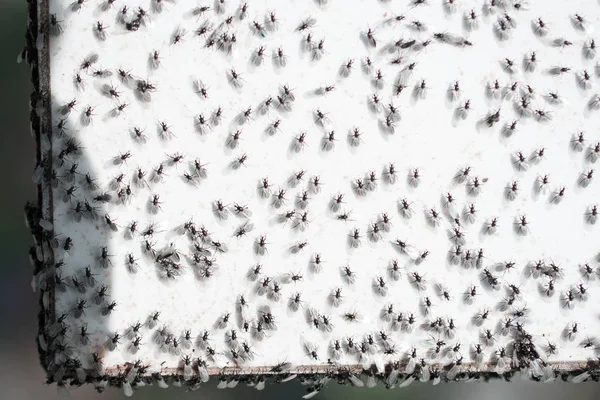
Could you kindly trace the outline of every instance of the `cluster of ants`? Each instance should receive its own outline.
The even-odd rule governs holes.
[[[41,289],[44,309],[52,310],[50,292],[55,300],[53,319],[41,325],[38,343],[50,381],[62,387],[92,382],[100,392],[108,385],[121,387],[130,396],[134,389],[149,384],[183,386],[196,389],[218,371],[220,389],[243,383],[261,390],[270,376],[277,383],[297,378],[309,387],[305,399],[315,396],[330,380],[357,386],[373,386],[382,381],[387,388],[406,386],[414,381],[478,380],[499,377],[509,380],[521,369],[538,382],[560,378],[574,382],[600,379],[600,360],[594,357],[600,345],[595,337],[578,338],[583,321],[569,323],[559,335],[564,342],[580,340],[580,347],[591,353],[587,363],[566,372],[554,368],[549,359],[558,353],[560,345],[533,333],[529,309],[524,303],[524,289],[512,280],[517,269],[536,280],[540,297],[554,298],[566,312],[589,300],[589,286],[600,279],[600,269],[589,262],[579,266],[581,282],[564,284],[564,268],[550,260],[533,261],[522,267],[513,262],[487,263],[484,248],[472,248],[465,231],[479,218],[479,209],[473,201],[460,210],[452,193],[441,195],[440,208],[425,209],[424,220],[430,228],[448,230],[448,264],[474,271],[482,285],[469,285],[463,293],[430,281],[423,269],[431,252],[392,235],[396,214],[382,212],[362,228],[354,227],[340,237],[350,252],[367,244],[388,241],[401,258],[392,259],[384,272],[368,278],[374,294],[383,299],[395,290],[394,283],[405,278],[420,296],[418,309],[411,311],[387,301],[378,310],[370,310],[383,328],[358,335],[341,335],[339,326],[362,323],[368,317],[355,309],[336,311],[347,304],[346,291],[362,276],[351,263],[337,267],[341,284],[330,289],[326,302],[333,315],[309,304],[300,290],[305,284],[303,271],[274,276],[260,262],[250,267],[245,277],[253,288],[252,296],[240,294],[208,329],[175,331],[162,322],[159,310],[110,334],[89,332],[85,313],[107,319],[121,307],[119,299],[111,299],[110,287],[99,278],[107,269],[124,268],[133,276],[153,264],[161,280],[177,282],[190,268],[197,279],[209,282],[219,271],[219,263],[229,252],[230,243],[209,230],[209,225],[189,219],[174,229],[187,243],[158,243],[163,231],[158,223],[121,222],[104,211],[109,205],[126,210],[143,202],[148,216],[161,215],[164,198],[154,191],[142,199],[136,195],[160,186],[173,172],[185,183],[199,188],[210,177],[205,163],[180,153],[167,154],[152,167],[129,169],[127,163],[154,138],[137,125],[129,133],[135,150],[123,150],[109,160],[119,171],[105,188],[92,173],[81,168],[85,145],[71,133],[74,111],[82,130],[95,124],[96,107],[83,105],[75,98],[51,110],[59,119],[39,144],[42,151],[53,148],[40,156],[34,174],[34,183],[52,188],[55,207],[65,207],[68,224],[102,225],[107,235],[121,235],[142,249],[127,252],[123,260],[117,260],[106,245],[90,249],[93,260],[68,276],[69,256],[83,245],[77,236],[61,229],[62,222],[43,216],[40,206],[26,206],[27,221],[36,242],[30,253],[35,268],[34,287]],[[229,55],[238,52],[238,36],[244,25],[259,40],[284,29],[275,10],[253,16],[252,5],[243,2],[232,12],[228,0],[214,0],[214,4],[195,7],[190,13],[201,19],[214,12],[218,25],[207,18],[193,34],[204,39],[204,49]],[[314,197],[325,197],[320,176],[300,169],[276,190],[267,176],[254,183],[256,195],[276,214],[278,222],[300,232],[309,231],[312,219],[309,207]],[[130,104],[124,101],[122,87],[129,89],[136,100],[148,106],[162,83],[134,76],[129,70],[95,68],[101,56],[93,52],[82,60],[72,82],[78,94],[95,87],[112,102],[108,114],[113,118],[126,118]],[[283,361],[260,374],[249,373],[259,359],[259,344],[276,336],[279,326],[286,323],[285,310],[327,339],[327,345],[305,341],[301,347],[306,361],[319,367],[301,367]],[[463,48],[474,48],[475,43],[460,35],[437,31],[427,40],[403,38],[383,45],[392,65],[402,68],[392,84],[391,96],[399,96],[411,86],[414,98],[424,100],[431,91],[425,78],[411,82],[418,63],[405,60],[436,43]],[[515,81],[503,87],[496,79],[484,87],[488,100],[510,104],[517,118],[504,123],[500,130],[505,137],[516,135],[521,119],[532,118],[543,124],[551,121],[554,112],[532,106],[533,101],[541,98],[554,108],[565,102],[557,91],[539,95],[534,87]],[[232,151],[240,147],[243,127],[274,109],[282,114],[264,129],[268,136],[280,135],[282,117],[295,111],[296,95],[287,83],[270,97],[237,113],[233,119],[240,129],[227,135],[225,146]],[[509,41],[518,21],[514,14],[528,8],[528,0],[485,0],[482,10],[468,9],[461,15],[465,32],[477,31],[483,21],[492,19],[496,40]],[[471,307],[483,291],[505,293],[494,309],[480,308],[469,320],[479,331],[475,343],[459,343],[457,318],[434,314],[435,305],[457,299]],[[389,86],[372,59],[365,56],[360,65],[376,93],[369,96],[368,109],[377,116],[379,130],[396,136],[401,118],[399,106],[381,101],[382,91]],[[169,11],[175,0],[150,0],[150,8],[117,8],[115,0],[103,0],[100,5],[101,16],[115,14],[118,28],[132,35],[149,28],[153,17]],[[244,201],[228,203],[220,198],[211,202],[212,217],[224,226],[232,214],[241,221],[230,234],[234,241],[243,241],[255,228],[252,211]],[[356,198],[374,195],[381,185],[398,185],[401,176],[395,163],[386,163],[381,174],[371,171],[347,183]],[[312,62],[320,62],[328,52],[325,38],[314,39],[313,30],[319,19],[309,16],[293,27]],[[289,245],[290,255],[307,258],[310,274],[320,274],[334,262],[309,249],[309,238]],[[323,132],[319,151],[334,152],[338,138],[326,111],[319,107],[312,111],[312,122]],[[459,81],[452,81],[446,91],[456,120],[468,120],[472,107]],[[220,105],[209,114],[194,116],[195,133],[205,136],[222,127],[226,111]],[[478,198],[488,179],[473,175],[470,167],[462,167],[454,177],[470,199]],[[583,154],[586,162],[593,165],[600,157],[600,142],[590,141],[579,131],[568,142],[572,151]],[[327,211],[336,224],[354,221],[351,211],[343,209],[347,199],[342,191],[328,195]],[[514,152],[510,161],[514,170],[525,171],[545,158],[544,146],[530,153]],[[425,22],[397,15],[386,19],[385,24],[404,27],[417,37],[431,30]],[[535,180],[536,191],[549,194],[550,203],[560,204],[567,190],[564,185],[550,190],[550,176],[541,174]],[[144,363],[140,353],[151,346],[177,362],[176,369]],[[68,24],[53,13],[37,35],[62,36]],[[106,372],[102,354],[118,351],[133,361]],[[222,77],[238,92],[248,85],[242,73],[231,66]],[[416,219],[412,201],[404,196],[397,201],[397,214],[401,220]],[[270,244],[266,232],[254,237],[252,247],[256,257],[268,257]],[[492,129],[507,112],[501,105],[479,120],[477,124]],[[368,28],[359,35],[369,50],[383,46],[377,29]],[[91,27],[95,40],[107,44],[112,32],[100,18]],[[592,88],[594,72],[583,70],[575,73],[575,82],[585,94]],[[511,222],[517,236],[529,236],[531,220],[521,213]],[[413,337],[427,335],[428,345],[401,349],[397,336]],[[178,138],[171,125],[161,120],[155,130],[157,139],[168,141]],[[521,63],[525,74],[534,74],[539,68],[536,52],[525,54]],[[416,190],[424,181],[420,169],[411,167],[405,176],[407,185]],[[289,151],[299,153],[306,151],[307,133],[302,131],[291,139]],[[573,28],[586,34],[592,32],[589,20],[578,13],[570,17]],[[549,26],[541,17],[531,21],[532,33],[543,39],[550,34]],[[251,63],[258,68],[265,63],[266,45],[261,45],[249,53]],[[273,50],[273,63],[279,68],[285,68],[291,60],[282,47]],[[512,79],[520,69],[517,59],[500,59],[503,71]],[[594,184],[594,170],[589,168],[575,179],[581,190]],[[507,183],[503,196],[514,202],[522,188],[517,180]],[[364,140],[360,128],[351,128],[347,135],[348,146],[359,147]],[[481,228],[486,235],[497,234],[500,217],[488,217]],[[149,70],[164,68],[160,49],[148,54]],[[170,46],[181,46],[188,36],[187,30],[177,27],[170,39]],[[595,41],[588,37],[581,49],[586,60],[596,59]],[[355,70],[353,57],[343,62],[337,72],[343,81]],[[442,0],[445,13],[452,17],[462,8],[459,0]],[[200,98],[208,99],[211,91],[207,82],[196,80],[193,89]],[[88,6],[92,0],[75,0],[67,9],[74,16]],[[594,203],[583,212],[587,224],[594,225],[599,211]],[[234,172],[247,166],[247,152],[228,163]],[[547,71],[556,77],[571,72],[570,66],[554,66]],[[548,42],[559,50],[575,44],[559,37]],[[588,111],[600,110],[600,96],[594,94],[587,104]],[[337,89],[333,84],[316,88],[315,95],[326,96]],[[411,0],[411,8],[431,6],[432,0]],[[68,305],[58,299],[70,292],[77,300]],[[292,209],[285,210],[292,190],[297,189]],[[266,303],[253,310],[249,304],[257,298]],[[121,87],[103,81],[116,76]],[[90,352],[98,339],[104,346]],[[329,0],[316,1],[325,10]],[[358,362],[360,369],[347,367]]]

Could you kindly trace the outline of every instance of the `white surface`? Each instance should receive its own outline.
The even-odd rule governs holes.
[[[449,345],[461,342],[465,361],[483,329],[493,329],[505,315],[495,307],[506,293],[506,284],[517,284],[524,294],[515,304],[530,309],[530,317],[522,321],[541,346],[547,337],[560,347],[553,361],[585,361],[593,352],[580,346],[580,342],[599,333],[597,281],[584,281],[577,267],[586,262],[597,267],[598,226],[586,224],[584,215],[589,205],[600,202],[598,179],[585,189],[576,186],[581,172],[593,167],[584,154],[570,150],[571,135],[582,130],[590,144],[598,141],[599,113],[589,112],[585,106],[597,89],[596,61],[581,58],[583,41],[594,36],[575,31],[568,17],[578,11],[598,25],[599,8],[595,1],[532,2],[531,11],[508,11],[518,24],[509,41],[497,42],[491,27],[497,16],[481,17],[479,30],[469,33],[462,28],[462,13],[474,7],[481,16],[480,2],[462,0],[455,15],[446,15],[438,1],[414,8],[395,2],[333,0],[321,9],[311,1],[253,1],[247,19],[232,24],[239,43],[231,56],[204,47],[205,40],[193,34],[205,19],[217,24],[237,10],[238,3],[229,1],[224,16],[208,11],[202,19],[189,15],[197,1],[168,2],[161,14],[151,12],[151,24],[129,33],[115,21],[116,8],[103,14],[92,1],[76,13],[63,13],[70,1],[51,1],[51,12],[63,15],[65,34],[51,40],[52,94],[56,108],[76,97],[79,105],[69,118],[73,134],[85,147],[79,171],[87,167],[103,189],[116,174],[125,173],[129,182],[138,166],[149,172],[175,152],[205,162],[209,177],[196,188],[181,181],[188,164],[167,168],[164,182],[135,190],[129,205],[110,204],[104,208],[121,228],[115,234],[102,223],[74,222],[66,215],[73,204],[62,203],[62,188],[54,196],[56,234],[74,239],[75,244],[62,275],[73,275],[89,264],[110,283],[110,295],[119,304],[108,320],[95,305],[86,310],[86,323],[96,335],[92,345],[81,353],[98,350],[110,332],[122,332],[157,309],[161,312],[161,322],[177,335],[190,328],[194,336],[211,329],[214,349],[226,354],[225,330],[212,328],[225,311],[235,315],[237,297],[243,294],[250,303],[249,319],[256,320],[259,307],[269,304],[279,327],[260,342],[231,324],[252,345],[257,357],[243,366],[261,366],[286,361],[296,365],[324,364],[330,357],[326,350],[331,340],[387,331],[396,343],[397,359],[415,346],[425,358],[430,334],[418,328],[411,334],[393,331],[378,317],[382,307],[391,302],[397,311],[416,314],[418,325],[433,317],[453,317],[459,330]],[[148,223],[157,223],[161,231],[153,237],[158,249],[173,242],[183,254],[189,254],[189,239],[174,232],[175,227],[191,219],[229,247],[229,253],[216,257],[220,269],[208,281],[198,281],[189,265],[183,276],[166,283],[158,279],[156,265],[141,254],[141,237],[126,241],[122,234],[133,219],[142,230]],[[451,191],[461,208],[473,202],[480,212],[474,224],[465,224],[469,249],[485,249],[484,267],[493,270],[498,262],[516,261],[516,270],[498,274],[503,286],[499,292],[482,287],[481,271],[447,263],[449,221],[434,229],[427,224],[423,211],[432,207],[442,212],[441,196]],[[485,97],[485,84],[495,78],[504,86],[514,81],[532,86],[539,94],[531,105],[552,112],[553,120],[545,125],[532,118],[521,119],[518,133],[509,138],[502,137],[501,126],[516,117],[509,102],[491,101]],[[308,178],[319,175],[324,189],[312,197],[308,209],[311,223],[303,233],[276,222],[277,214],[294,208],[294,199],[307,185],[307,180],[293,190],[287,183],[289,176],[302,168]],[[237,150],[226,149],[228,134],[238,129],[236,116],[249,106],[255,110],[266,97],[276,95],[284,83],[293,88],[296,98],[291,114],[272,109],[267,117],[253,113]],[[392,84],[402,67],[388,64],[394,56],[381,50],[387,42],[411,38],[433,41],[425,51],[404,51],[403,58],[418,63],[405,92],[394,98]],[[104,353],[104,365],[109,366],[139,359],[169,367],[178,366],[179,357],[162,354],[148,329],[143,328],[143,345],[136,356],[127,352],[129,341],[123,339],[117,351]],[[278,303],[256,294],[245,273],[256,263],[261,263],[265,275],[279,280],[290,271],[304,274],[303,282],[283,284],[283,298]],[[556,282],[556,293],[550,299],[538,293],[540,279],[526,278],[524,270],[529,260],[552,260],[564,269],[564,279]],[[255,229],[243,239],[232,237],[243,220],[233,215],[223,222],[215,219],[211,203],[219,199],[226,205],[248,204]],[[399,107],[402,117],[393,136],[377,126],[384,113],[372,114],[366,100],[373,93]],[[112,70],[112,79],[86,77],[87,90],[77,94],[72,79],[84,57],[95,51],[100,55],[96,66]],[[118,67],[158,85],[150,103],[141,103],[117,78]],[[300,48],[305,34],[295,31],[302,19],[312,16],[318,21],[311,30],[314,41],[325,38],[326,54],[318,62]],[[464,99],[471,99],[473,109],[466,121],[453,121],[454,106],[446,100],[447,89],[454,80],[460,80]],[[473,175],[489,179],[478,197],[467,196],[465,186],[451,183],[459,167],[471,165]],[[288,201],[279,211],[257,196],[256,185],[266,176],[275,188],[286,188]],[[524,54],[535,50],[540,61],[537,72],[507,75],[498,63],[507,56],[520,65]],[[326,111],[338,139],[332,152],[320,150],[324,131],[313,122],[314,110]],[[549,204],[550,194],[536,195],[533,188],[538,175],[550,174],[551,191],[564,184],[568,195],[560,205]],[[224,107],[224,122],[203,137],[194,131],[194,117],[201,112],[207,119],[218,106]],[[511,154],[521,150],[526,156],[544,146],[547,158],[523,173],[511,166]],[[392,216],[393,228],[379,243],[371,243],[364,234],[383,211]],[[280,21],[279,30],[262,38],[251,33],[249,25],[274,9]],[[588,285],[590,301],[576,301],[573,311],[561,306],[560,293],[579,282]],[[117,85],[122,100],[130,103],[124,116],[113,118],[106,116],[115,104],[100,92],[103,83]],[[419,250],[430,250],[428,260],[417,266],[391,246],[394,239],[405,240]],[[359,65],[368,55],[385,76],[385,89],[377,91]],[[377,189],[360,198],[353,193],[352,183],[374,170],[379,180]],[[465,35],[475,46],[457,49],[431,38],[435,31]],[[331,317],[334,328],[330,334],[319,331],[306,322],[309,307]],[[352,222],[339,221],[328,209],[330,198],[339,192],[345,195],[343,210],[351,211]],[[502,118],[492,129],[478,127],[477,121],[502,105]],[[530,22],[541,16],[552,26],[544,40],[533,35]],[[73,290],[57,298],[57,314],[73,309],[77,297]],[[580,91],[574,73],[585,69],[594,75],[592,90]],[[523,213],[530,222],[530,235],[518,236],[513,229],[513,219]],[[109,246],[113,267],[105,271],[94,265],[103,245]],[[400,174],[395,186],[382,182],[382,169],[392,161]],[[404,268],[401,280],[395,282],[386,277],[389,262],[396,257]],[[412,85],[424,78],[430,88],[425,101],[411,98]],[[410,221],[400,217],[396,202],[406,196],[416,213]],[[566,100],[562,108],[548,105],[539,95],[558,90]],[[308,146],[298,154],[287,151],[294,137],[305,130]],[[522,191],[513,203],[504,199],[504,186],[517,179]],[[227,81],[226,71],[232,67],[244,77],[244,87],[236,91]],[[385,275],[390,290],[384,298],[372,291],[373,278]],[[267,235],[269,250],[266,256],[254,255],[253,242],[259,235]],[[91,30],[96,19],[108,26],[109,39],[99,43]],[[359,35],[371,26],[379,41],[377,49],[367,48]],[[364,142],[352,149],[345,137],[354,126],[362,129]],[[500,227],[495,237],[480,233],[486,220],[497,215]],[[288,297],[301,291],[305,307],[296,313],[287,309]],[[272,52],[281,46],[288,55],[287,67],[276,67],[271,61]],[[88,104],[96,109],[92,126],[81,127],[79,115]],[[262,44],[266,47],[265,64],[257,68],[250,63],[252,52]],[[203,99],[193,92],[192,79],[199,78],[209,86],[209,99]],[[411,285],[410,274],[416,270],[426,278],[428,288],[421,293]],[[485,308],[492,310],[490,320],[481,327],[472,326],[471,317]],[[341,286],[346,297],[339,309],[329,305],[328,294]],[[581,331],[573,342],[560,337],[567,324],[577,321]],[[452,289],[453,301],[445,302],[435,294],[434,284],[443,283]],[[159,121],[167,121],[176,137],[161,141],[156,133]],[[309,261],[314,253],[321,253],[324,264],[321,274],[309,273]],[[358,276],[355,285],[347,285],[340,276],[340,268],[348,264]],[[124,263],[126,253],[134,253],[141,267],[137,274],[129,274]],[[418,167],[423,179],[417,189],[405,183],[409,169]],[[149,141],[142,145],[133,141],[129,132],[134,125],[144,128]],[[363,236],[359,249],[348,249],[347,235],[357,227]],[[156,72],[148,69],[148,55],[156,49],[161,51],[162,65]],[[145,207],[152,194],[160,194],[162,210],[153,216]],[[557,78],[545,73],[552,66],[565,64],[573,71]],[[479,294],[471,306],[461,299],[471,285],[479,285]],[[431,26],[427,32],[413,32],[405,26],[415,18]],[[263,131],[275,118],[281,118],[281,132],[271,138]],[[341,78],[337,70],[350,58],[356,62],[349,78]],[[311,360],[303,350],[306,342],[318,344],[319,361]],[[245,152],[248,165],[232,172],[228,163]],[[547,44],[561,35],[575,43],[564,50]],[[431,316],[423,316],[419,304],[427,295],[434,304]],[[310,242],[304,251],[293,256],[287,249],[301,239]],[[134,155],[124,165],[114,166],[111,159],[128,150]],[[361,323],[347,323],[342,314],[356,310],[364,317]],[[316,88],[334,83],[337,89],[325,97],[313,95]],[[181,43],[171,45],[171,36],[179,26],[188,32]],[[498,334],[498,346],[485,348],[485,361],[509,339]],[[226,355],[219,356],[213,366],[232,366]],[[401,13],[407,18],[399,25],[384,22]],[[338,362],[355,364],[358,357],[345,354]],[[74,341],[81,322],[73,321],[71,335]],[[204,357],[203,350],[195,349],[194,356]]]

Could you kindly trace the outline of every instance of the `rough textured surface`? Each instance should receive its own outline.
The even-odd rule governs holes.
[[[422,380],[509,378],[521,369],[534,380],[598,378],[598,251],[596,222],[600,188],[593,173],[600,151],[597,127],[600,103],[596,90],[599,71],[592,27],[598,23],[598,4],[586,0],[546,6],[540,2],[498,1],[483,6],[473,1],[418,1],[408,4],[374,1],[299,1],[285,6],[269,0],[243,5],[226,2],[158,1],[135,3],[54,0],[31,5],[28,46],[24,53],[33,70],[32,127],[40,143],[34,179],[39,189],[38,205],[27,205],[27,219],[36,239],[34,288],[42,290],[39,348],[50,382],[123,386],[127,393],[146,382],[169,380],[195,388],[211,374],[221,374],[224,387],[243,381],[262,387],[269,374],[281,381],[299,375],[314,394],[331,378],[361,386],[361,372],[392,387]]]

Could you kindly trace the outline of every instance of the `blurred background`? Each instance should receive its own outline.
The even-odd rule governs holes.
[[[28,100],[31,89],[28,65],[17,65],[16,59],[25,42],[24,33],[27,15],[25,0],[0,0],[0,89],[4,96],[0,100],[0,177],[6,184],[0,196],[0,298],[0,400],[60,399],[55,386],[45,386],[45,375],[39,363],[35,341],[39,295],[32,292],[30,283],[32,271],[27,252],[32,240],[24,224],[23,206],[27,200],[34,200],[35,192],[31,177],[34,165],[34,142],[29,133]],[[451,400],[525,398],[530,400],[589,399],[600,399],[600,384],[588,383],[576,385],[562,383],[542,384],[523,382],[517,377],[514,383],[495,382],[484,384],[470,384],[458,383],[436,385],[415,383],[404,389],[386,390],[380,387],[375,389],[357,389],[331,384],[315,398],[323,400],[375,398],[380,399],[438,399]],[[214,381],[196,392],[189,393],[177,388],[163,390],[156,388],[144,388],[135,394],[136,399],[171,399],[202,398],[220,400],[243,398],[247,400],[258,399],[262,400],[287,398],[300,399],[306,389],[297,383],[269,386],[262,392],[240,386],[234,389],[217,390]],[[72,398],[79,399],[97,398],[116,399],[126,398],[119,390],[109,389],[101,396],[88,387],[70,391]]]

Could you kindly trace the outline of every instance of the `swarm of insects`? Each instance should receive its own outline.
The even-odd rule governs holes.
[[[600,102],[594,22],[600,15],[594,7],[554,14],[555,3],[523,0],[486,0],[477,5],[460,0],[357,3],[349,14],[347,2],[318,0],[286,7],[275,2],[218,0],[199,2],[153,0],[137,5],[112,0],[54,0],[50,13],[31,0],[26,43],[18,58],[32,66],[31,129],[37,144],[32,179],[38,190],[38,203],[26,205],[26,222],[34,237],[29,253],[42,309],[37,344],[48,381],[63,391],[89,382],[100,392],[113,385],[129,396],[146,385],[183,386],[193,391],[212,378],[220,389],[244,384],[261,391],[269,383],[296,379],[306,387],[305,400],[316,396],[331,380],[358,387],[404,387],[415,381],[484,381],[521,374],[539,382],[599,380],[597,299],[600,274],[597,234],[600,191],[596,172],[600,153],[597,123]]]

